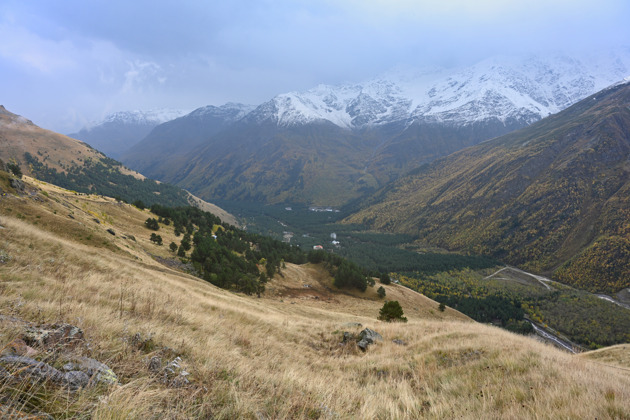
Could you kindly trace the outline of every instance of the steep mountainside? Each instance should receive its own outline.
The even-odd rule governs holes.
[[[150,133],[152,129],[161,124],[179,117],[186,114],[186,111],[181,110],[161,109],[162,110],[140,111],[128,111],[118,112],[108,115],[103,121],[96,123],[84,128],[77,132],[67,136],[84,141],[109,156],[115,158],[119,158],[122,153],[141,140]]]
[[[630,285],[630,84],[621,83],[598,93],[561,112],[521,130],[461,151],[418,169],[411,175],[382,190],[369,201],[370,206],[348,218],[347,222],[366,223],[376,228],[419,235],[422,240],[451,249],[488,254],[535,271],[554,272],[555,279],[595,291],[615,292]]]
[[[41,180],[53,183],[78,192],[101,194],[120,198],[130,202],[141,200],[147,205],[158,203],[166,205],[194,205],[212,212],[226,221],[235,224],[236,220],[233,216],[219,208],[203,201],[178,187],[153,181],[113,160],[80,141],[39,127],[23,117],[12,113],[0,105],[0,159],[8,163],[15,162],[24,174],[33,176]]]
[[[186,115],[155,127],[146,137],[122,154],[121,159],[124,163],[143,173],[150,173],[152,178],[163,179],[169,179],[168,175],[171,168],[184,164],[186,160],[185,155],[208,139],[242,118],[254,108],[253,106],[233,103],[229,103],[219,107],[209,106],[199,108]]]
[[[195,120],[181,119],[169,123],[168,135],[158,135],[159,127],[123,159],[126,164],[158,179],[179,184],[203,196],[235,200],[254,199],[265,202],[298,201],[313,204],[333,205],[345,203],[384,185],[414,167],[480,142],[525,126],[558,111],[628,75],[630,71],[630,52],[624,50],[585,59],[558,55],[539,57],[497,57],[463,69],[392,72],[364,83],[335,86],[321,85],[308,91],[282,94],[259,106],[235,124],[221,127],[214,132],[201,130]],[[240,180],[235,189],[234,179]]]
[[[533,339],[469,320],[450,308],[439,312],[437,303],[397,284],[383,285],[388,299],[400,301],[408,323],[377,321],[382,301],[371,286],[366,292],[348,293],[334,289],[329,273],[320,266],[288,264],[267,283],[268,289],[260,298],[222,290],[179,269],[178,260],[168,248],[151,242],[144,221],[150,213],[108,198],[80,195],[51,186],[26,181],[29,194],[19,195],[7,186],[0,175],[0,185],[8,194],[0,197],[0,402],[0,418],[205,419],[267,418],[271,419],[358,418],[364,419],[473,418],[629,418],[630,375],[618,367],[623,357],[611,352],[596,362],[558,350]],[[382,337],[362,352],[354,339],[364,327],[376,331]],[[165,242],[182,240],[172,225],[159,227]],[[33,333],[46,329],[55,333],[33,340]],[[93,221],[93,213],[108,215],[100,225]],[[65,387],[68,378],[79,386]],[[51,381],[33,380],[48,375]]]
[[[349,198],[359,197],[362,188],[372,192],[379,184],[365,168],[365,163],[369,157],[369,152],[364,146],[368,137],[362,137],[327,122],[309,124],[305,126],[280,128],[274,124],[254,125],[242,122],[215,137],[207,144],[186,156],[181,167],[167,166],[164,171],[173,171],[170,181],[193,191],[201,197],[218,197],[246,201],[275,202],[301,202],[325,205],[340,205]]]

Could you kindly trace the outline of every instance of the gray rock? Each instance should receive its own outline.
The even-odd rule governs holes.
[[[168,387],[175,388],[179,388],[184,387],[190,384],[190,380],[187,378],[190,374],[190,373],[182,369],[180,365],[182,361],[181,357],[176,357],[173,361],[169,362],[166,366],[162,371],[162,382],[168,385]]]
[[[344,343],[352,341],[356,341],[356,337],[354,334],[347,332],[343,332],[343,340],[342,342]]]
[[[51,382],[58,385],[64,386],[73,391],[84,387],[88,385],[90,378],[87,373],[80,371],[72,371],[63,373],[46,363],[24,356],[4,356],[0,358],[0,364],[9,369],[2,369],[14,378],[18,378],[22,380],[27,380],[33,383]],[[13,369],[13,373],[8,371]]]
[[[155,373],[159,372],[162,366],[162,362],[160,357],[156,356],[152,356],[148,363],[148,370],[154,373]]]
[[[23,193],[25,189],[25,186],[23,181],[19,179],[15,178],[11,178],[10,182],[10,186],[15,189],[18,193]]]
[[[28,380],[35,383],[50,381],[58,384],[62,384],[66,382],[64,374],[59,371],[48,364],[25,356],[4,356],[0,358],[0,365],[2,365],[8,370],[14,370],[12,376]]]
[[[25,327],[22,338],[31,346],[48,347],[59,345],[68,346],[73,346],[83,341],[83,331],[79,328],[70,324],[60,323],[62,324],[57,324],[34,326],[29,326]]]
[[[90,381],[90,377],[85,372],[79,371],[64,372],[64,381],[66,386],[71,390],[75,390],[86,387]]]
[[[72,359],[70,362],[63,366],[63,369],[67,371],[80,371],[85,373],[90,381],[101,384],[110,385],[118,383],[118,379],[117,376],[111,368],[105,364],[93,359],[85,357],[78,357]]]
[[[109,232],[110,234],[115,236],[116,235],[114,230],[112,228],[108,228],[107,230],[108,234]]]
[[[369,345],[376,343],[378,341],[384,341],[381,335],[373,330],[369,329],[370,328],[366,328],[359,333],[359,341],[356,343],[361,350],[366,351]]]
[[[392,340],[393,343],[399,345],[405,346],[408,344],[404,341],[399,339],[396,339]]]

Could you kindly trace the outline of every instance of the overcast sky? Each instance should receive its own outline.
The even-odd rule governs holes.
[[[46,128],[68,133],[111,112],[136,109],[175,108],[192,109],[209,104],[220,105],[228,101],[259,104],[282,92],[308,89],[320,83],[332,84],[363,80],[396,66],[453,66],[473,63],[492,55],[537,52],[552,50],[598,49],[630,45],[630,2],[626,0],[333,0],[233,0],[225,1],[193,0],[2,0],[0,7],[0,104]]]

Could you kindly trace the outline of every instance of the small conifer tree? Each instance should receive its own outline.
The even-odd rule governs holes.
[[[380,281],[382,284],[389,285],[391,282],[389,275],[390,274],[384,273],[382,273],[380,277]]]
[[[384,304],[379,313],[378,319],[389,322],[399,321],[403,322],[407,322],[407,318],[403,316],[403,310],[401,306],[398,301],[389,301]]]

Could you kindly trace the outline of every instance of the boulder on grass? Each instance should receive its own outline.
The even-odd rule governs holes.
[[[368,328],[366,328],[359,333],[359,341],[356,343],[361,350],[366,351],[369,345],[376,343],[378,341],[384,341],[381,335],[375,331]]]

